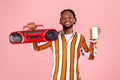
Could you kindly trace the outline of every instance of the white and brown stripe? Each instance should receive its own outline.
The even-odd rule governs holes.
[[[82,35],[75,32],[72,38],[67,42],[66,41],[64,34],[62,33],[58,35],[58,39],[54,41],[50,42],[47,43],[41,46],[37,46],[37,44],[35,43],[33,43],[34,49],[37,50],[41,50],[47,48],[49,46],[51,46],[53,51],[54,57],[54,64],[52,76],[52,80],[80,80],[79,76],[79,72],[78,65],[79,65],[78,61],[80,57],[80,53],[81,51],[79,50],[83,49],[85,53],[84,55],[86,56],[87,54],[88,59],[93,59],[94,57],[94,51],[95,53],[94,49],[95,51],[94,43],[90,42],[90,47],[87,46],[84,36],[82,36]]]

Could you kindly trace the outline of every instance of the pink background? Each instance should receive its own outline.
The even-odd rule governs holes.
[[[119,47],[120,43],[120,12],[120,1],[118,0],[0,0],[0,21],[1,29],[0,33],[1,37],[0,40],[0,80],[50,80],[52,71],[53,60],[53,56],[52,52],[49,48],[40,52],[33,51],[31,48],[30,44],[27,44],[13,45],[9,43],[9,35],[12,31],[16,31],[21,30],[23,26],[32,21],[36,22],[36,24],[44,24],[45,28],[54,28],[58,30],[59,30],[63,29],[59,23],[59,18],[61,10],[68,8],[70,8],[74,10],[77,16],[77,22],[74,28],[77,32],[81,33],[85,36],[87,41],[89,41],[89,29],[90,27],[95,25],[101,27],[102,31],[98,41],[98,50],[97,55],[94,61],[87,60],[84,56],[81,56],[80,68],[81,72],[82,80],[120,80],[120,49]]]

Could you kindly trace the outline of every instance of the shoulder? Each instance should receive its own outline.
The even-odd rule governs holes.
[[[85,40],[85,36],[82,34],[76,32],[78,40],[79,38],[80,40],[80,41],[84,42]]]
[[[84,37],[84,35],[80,33],[76,32],[75,31],[76,34],[82,37]]]

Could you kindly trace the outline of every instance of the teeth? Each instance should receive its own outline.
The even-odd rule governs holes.
[[[65,24],[70,24],[70,22],[66,22]]]

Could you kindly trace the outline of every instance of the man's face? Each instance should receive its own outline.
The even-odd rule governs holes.
[[[66,11],[61,15],[60,22],[60,23],[63,27],[64,28],[68,29],[69,28],[70,28],[74,25],[75,21],[75,19],[72,13],[68,11]]]

